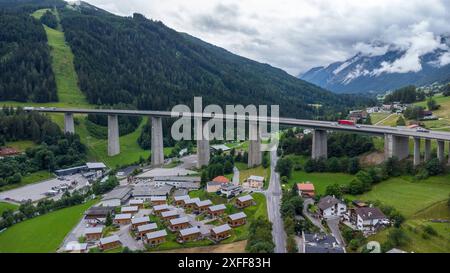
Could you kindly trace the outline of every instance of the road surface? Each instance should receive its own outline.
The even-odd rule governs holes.
[[[303,215],[308,218],[311,222],[323,232],[326,232],[326,230],[321,223],[320,219],[315,218],[308,210],[309,203],[310,204],[314,204],[314,200],[312,198],[308,198],[304,200],[303,211]]]
[[[284,228],[284,226],[280,211],[281,199],[282,194],[280,182],[279,174],[275,172],[275,168],[278,158],[276,150],[271,152],[271,174],[270,181],[268,189],[266,193],[267,202],[267,206],[269,219],[272,223],[272,235],[274,240],[275,246],[274,253],[286,253],[286,239],[287,237]]]
[[[341,246],[345,246],[345,242],[344,241],[341,233],[339,227],[339,221],[340,221],[339,217],[335,217],[333,218],[327,219],[327,224],[333,235]]]

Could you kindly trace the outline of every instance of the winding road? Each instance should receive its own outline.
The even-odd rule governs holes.
[[[275,172],[275,168],[278,158],[276,150],[271,152],[271,174],[269,186],[267,192],[266,190],[267,206],[269,219],[272,223],[272,234],[275,245],[274,253],[286,253],[286,239],[287,237],[284,228],[284,226],[280,211],[281,199],[282,194],[279,174]]]

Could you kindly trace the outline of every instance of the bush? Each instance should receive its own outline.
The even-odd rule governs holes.
[[[428,174],[432,176],[440,174],[444,172],[444,168],[442,164],[440,162],[438,158],[433,158],[426,163],[425,167],[428,172]]]
[[[427,225],[423,227],[423,229],[424,233],[425,233],[432,236],[437,236],[438,234],[436,230],[431,226],[429,225]]]
[[[281,177],[282,176],[285,176],[289,178],[291,175],[292,171],[293,163],[289,158],[284,157],[280,159],[279,159],[275,168],[275,171],[279,173]]]

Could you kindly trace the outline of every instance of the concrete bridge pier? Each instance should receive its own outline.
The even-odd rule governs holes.
[[[385,137],[385,156],[386,160],[388,158],[395,157],[401,160],[408,157],[409,155],[409,138],[407,137],[391,135],[392,134],[386,134]]]
[[[203,133],[203,129],[207,126],[207,121],[198,121],[196,130],[197,136],[197,167],[200,168],[209,164],[210,156],[210,150],[209,139],[205,139],[205,137]]]
[[[65,113],[64,116],[64,132],[67,133],[75,133],[74,120],[73,114],[71,113]]]
[[[327,158],[327,134],[325,130],[323,130],[315,129],[314,131],[313,129],[312,149],[312,159]]]
[[[254,167],[260,165],[261,165],[262,161],[261,142],[258,126],[257,122],[249,122],[249,142],[248,163],[248,167]]]
[[[443,163],[445,160],[445,155],[444,151],[445,147],[445,142],[440,140],[438,140],[437,143],[437,157],[439,160],[439,162]]]
[[[116,155],[120,153],[119,132],[118,117],[117,115],[108,115],[108,156],[112,156]]]
[[[448,165],[450,165],[450,141],[448,144]]]
[[[425,139],[425,144],[424,157],[424,161],[426,162],[431,159],[431,140],[429,139]]]
[[[152,125],[151,132],[151,162],[152,166],[159,166],[163,165],[164,161],[163,140],[163,136],[162,121],[161,117],[151,117],[151,127]]]
[[[420,138],[414,138],[414,159],[413,163],[415,167],[416,166],[420,165],[421,161],[420,152]]]

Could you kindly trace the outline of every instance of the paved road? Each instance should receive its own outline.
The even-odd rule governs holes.
[[[275,253],[286,253],[286,239],[287,237],[284,228],[284,226],[280,211],[281,197],[282,194],[279,176],[279,174],[275,172],[275,168],[278,158],[276,150],[271,152],[271,174],[270,181],[268,189],[266,193],[268,214],[269,218],[273,225],[272,230],[272,235],[274,240],[275,246]]]
[[[237,167],[233,167],[233,176],[232,181],[234,185],[239,185],[240,183],[240,173],[238,168]]]
[[[312,198],[308,198],[304,200],[303,213],[303,215],[309,219],[312,223],[322,231],[325,232],[326,230],[321,223],[320,219],[315,218],[308,210],[309,203],[310,204],[314,204],[314,200]]]
[[[341,246],[345,246],[345,242],[344,241],[341,233],[339,227],[339,217],[335,217],[333,218],[327,219],[327,224],[331,231],[333,235]]]

